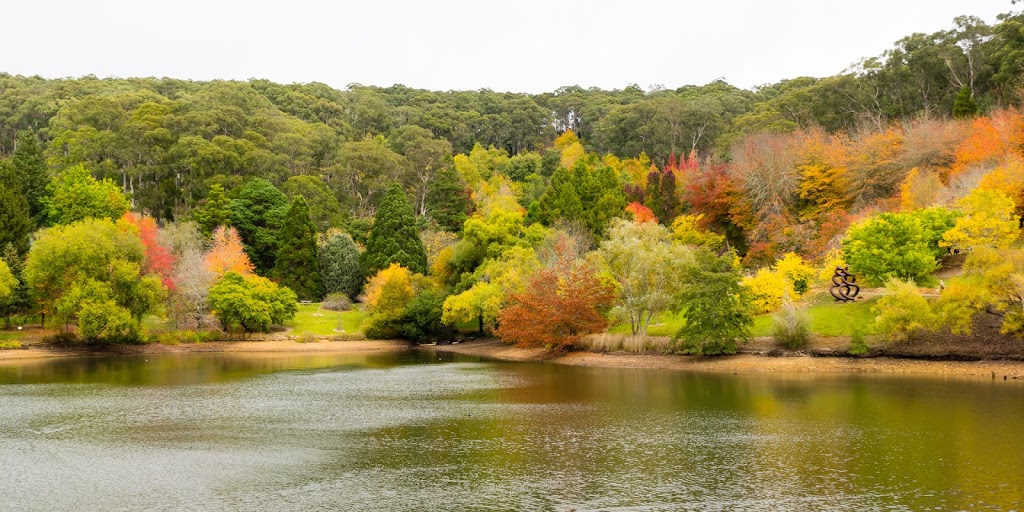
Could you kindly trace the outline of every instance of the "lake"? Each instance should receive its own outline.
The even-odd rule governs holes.
[[[715,375],[656,370],[587,368],[528,363],[489,362],[445,354],[413,351],[370,355],[197,354],[56,359],[39,363],[0,365],[0,510],[618,510],[1000,510],[1024,508],[1024,385],[1017,383],[859,375]]]

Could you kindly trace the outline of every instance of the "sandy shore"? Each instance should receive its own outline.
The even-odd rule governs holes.
[[[507,345],[495,340],[480,340],[451,345],[429,346],[422,349],[455,353],[507,361],[540,361],[558,364],[599,367],[668,369],[681,371],[727,373],[803,373],[836,374],[863,373],[965,378],[1014,381],[1024,384],[1024,362],[999,360],[964,361],[936,361],[881,357],[865,358],[800,356],[771,357],[762,355],[744,354],[710,358],[677,355],[577,352],[553,356],[540,349],[522,349]]]
[[[507,345],[496,340],[475,340],[453,345],[422,346],[419,350],[431,350],[505,361],[524,361],[595,367],[663,369],[681,371],[723,373],[865,374],[906,375],[1015,381],[1024,384],[1024,361],[989,359],[977,361],[943,361],[882,357],[861,358],[790,355],[774,357],[761,354],[743,353],[731,356],[708,358],[691,356],[623,353],[575,352],[564,354],[552,354],[539,349],[525,349]],[[0,364],[12,364],[50,358],[104,355],[133,355],[211,352],[245,353],[330,354],[387,352],[410,349],[406,341],[376,340],[301,343],[291,340],[271,340],[267,341],[232,341],[169,345],[154,344],[138,345],[116,345],[93,347],[75,347],[34,344],[22,349],[0,351]]]
[[[114,345],[94,347],[75,347],[34,344],[22,349],[0,351],[0,362],[65,357],[71,357],[97,355],[132,355],[212,352],[261,353],[316,354],[380,352],[408,349],[409,344],[401,341],[376,340],[300,343],[290,340],[273,340],[269,341],[231,341],[168,345],[157,344],[133,345]]]

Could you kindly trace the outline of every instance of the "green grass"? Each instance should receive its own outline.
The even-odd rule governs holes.
[[[308,333],[320,336],[333,336],[341,333],[335,330],[338,326],[339,314],[341,318],[341,326],[345,334],[361,333],[361,326],[367,314],[358,306],[350,311],[338,312],[319,309],[319,304],[300,304],[295,318],[289,326],[293,329],[291,334],[296,335]]]
[[[817,299],[812,305],[801,309],[809,316],[811,333],[818,336],[851,336],[855,327],[859,326],[867,333],[871,333],[875,322],[875,315],[871,310],[878,299],[861,300],[851,303],[836,303],[829,297]],[[772,334],[773,323],[771,314],[757,316],[752,331],[754,336],[768,336]]]
[[[25,332],[21,331],[9,331],[5,332],[0,332],[0,341],[13,341],[20,340],[25,337]]]
[[[877,299],[858,300],[852,303],[837,303],[827,294],[812,298],[809,304],[804,304],[801,309],[808,314],[812,334],[819,336],[851,336],[854,326],[860,326],[869,334],[874,324],[875,314],[870,311]],[[673,336],[684,323],[684,318],[680,315],[663,315],[654,319],[648,329],[648,336]],[[755,317],[751,335],[756,337],[770,336],[772,331],[772,314],[766,314]],[[615,334],[630,334],[629,324],[619,324],[612,327],[609,332]]]

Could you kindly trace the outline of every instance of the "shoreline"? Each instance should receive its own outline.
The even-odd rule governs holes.
[[[605,368],[654,369],[708,373],[755,374],[764,373],[817,374],[827,375],[856,374],[926,376],[941,378],[960,378],[1024,382],[1024,361],[1015,360],[985,359],[974,361],[938,360],[885,357],[858,357],[797,354],[775,355],[742,352],[735,355],[712,357],[642,353],[576,351],[560,354],[552,354],[540,349],[519,348],[490,339],[464,342],[456,345],[420,346],[419,350],[431,350],[503,361],[538,362],[575,366],[584,366]]]
[[[669,370],[700,373],[735,374],[783,373],[813,375],[844,375],[857,374],[927,376],[941,378],[960,378],[1024,382],[1024,359],[939,360],[926,358],[881,356],[853,357],[819,351],[801,353],[759,350],[753,346],[734,355],[713,357],[643,353],[580,351],[556,354],[537,348],[519,348],[494,339],[481,339],[446,345],[420,345],[417,350],[442,352],[499,361],[544,363],[584,367]],[[323,341],[303,343],[291,340],[239,341],[221,341],[168,345],[154,343],[139,345],[59,346],[34,343],[20,349],[0,351],[0,366],[72,357],[120,356],[203,353],[276,354],[295,355],[377,353],[409,350],[411,346],[407,342],[396,340]]]
[[[60,346],[54,345],[32,344],[20,349],[0,350],[0,364],[11,362],[30,361],[71,357],[82,357],[120,355],[147,355],[201,353],[277,353],[300,354],[333,354],[383,352],[409,349],[410,345],[403,341],[393,340],[321,341],[308,343],[302,343],[292,340],[268,340],[264,341],[216,341],[197,343],[184,343],[173,345],[154,343],[134,345]]]

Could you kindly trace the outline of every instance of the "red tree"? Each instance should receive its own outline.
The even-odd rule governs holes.
[[[158,243],[158,229],[155,220],[151,217],[128,212],[121,219],[127,223],[137,228],[141,240],[145,248],[145,265],[144,272],[148,274],[155,274],[159,276],[164,286],[173,291],[175,287],[173,278],[174,266],[176,259],[169,248]]]
[[[558,256],[554,264],[540,271],[529,281],[524,292],[511,294],[508,305],[499,315],[498,336],[504,340],[516,343],[521,346],[548,346],[560,350],[570,347],[578,339],[588,334],[604,330],[609,323],[600,310],[610,307],[616,298],[613,286],[599,278],[595,269],[586,262],[572,259],[567,256],[569,251],[556,249]]]

